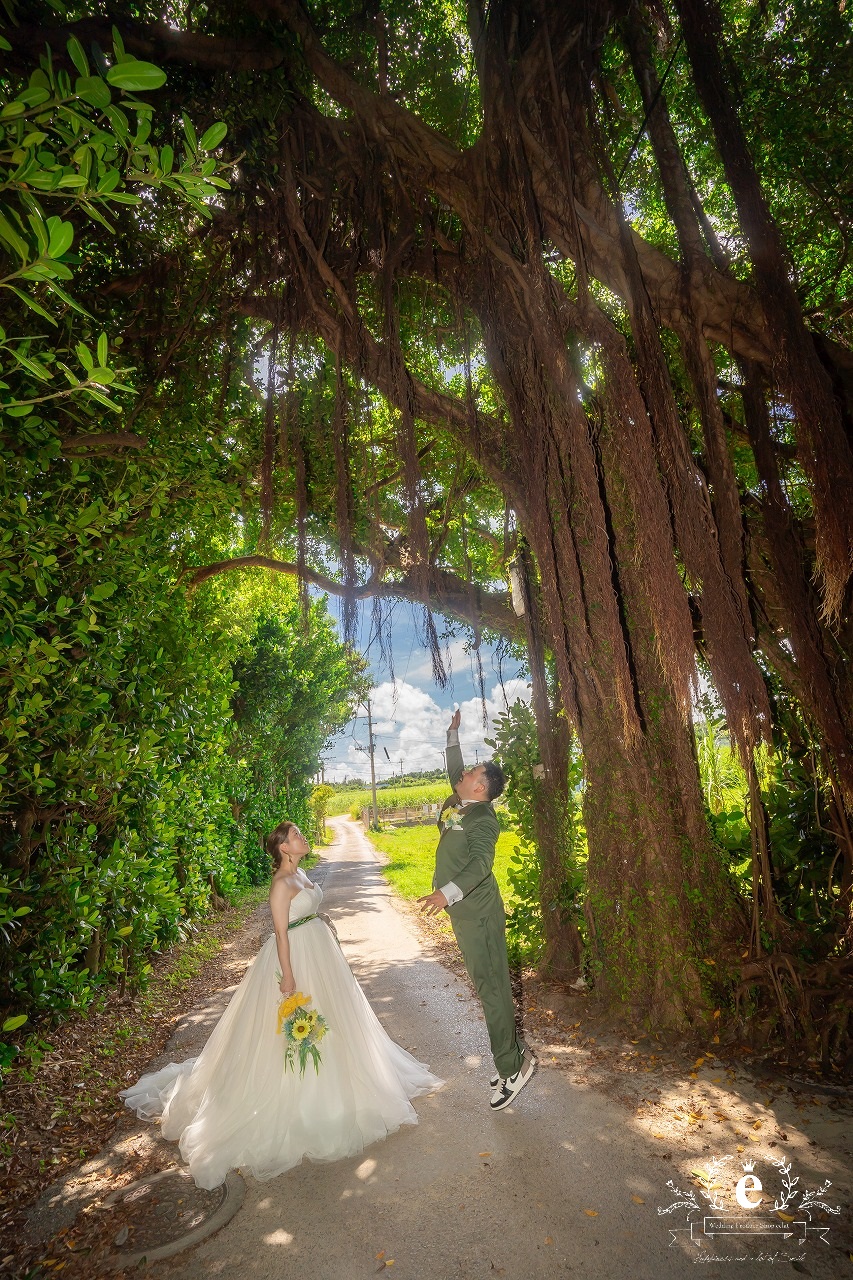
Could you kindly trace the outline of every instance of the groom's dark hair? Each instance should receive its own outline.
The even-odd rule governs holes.
[[[483,773],[487,791],[488,798],[490,801],[495,799],[501,795],[505,786],[505,779],[504,774],[501,768],[494,760],[483,763]]]

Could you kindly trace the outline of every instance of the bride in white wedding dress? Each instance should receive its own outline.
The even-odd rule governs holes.
[[[261,949],[198,1057],[145,1076],[120,1095],[141,1118],[161,1117],[162,1136],[176,1141],[198,1187],[211,1189],[223,1183],[230,1168],[240,1168],[263,1180],[272,1178],[307,1159],[326,1162],[359,1153],[364,1147],[418,1119],[410,1099],[439,1088],[443,1082],[386,1035],[327,925],[317,914],[323,893],[298,866],[310,846],[295,824],[284,822],[266,840],[275,868],[270,891],[270,905],[275,931]],[[297,1064],[285,1069],[285,1036],[277,1032],[279,1002],[298,991],[312,998],[312,1008],[325,1019],[328,1030],[318,1046],[322,1058],[317,1071],[310,1059],[302,1075]]]

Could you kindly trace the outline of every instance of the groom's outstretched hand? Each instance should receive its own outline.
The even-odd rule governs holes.
[[[449,727],[448,726],[449,731],[459,729],[461,722],[461,710],[457,709],[453,715]]]
[[[421,911],[431,915],[435,915],[448,906],[447,898],[441,890],[436,890],[428,895],[419,898],[418,901],[421,906]]]

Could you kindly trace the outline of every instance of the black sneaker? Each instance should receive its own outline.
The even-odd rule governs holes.
[[[534,1073],[537,1065],[537,1059],[531,1054],[526,1051],[521,1067],[517,1073],[507,1079],[498,1078],[496,1087],[490,1100],[490,1108],[495,1111],[500,1110],[509,1105],[529,1081]]]

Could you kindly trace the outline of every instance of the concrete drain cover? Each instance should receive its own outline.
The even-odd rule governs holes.
[[[199,1189],[186,1169],[172,1168],[142,1179],[111,1194],[104,1204],[123,1207],[123,1223],[114,1240],[112,1262],[116,1269],[132,1266],[144,1259],[149,1263],[168,1258],[201,1241],[227,1223],[240,1208],[245,1194],[245,1183],[237,1171],[230,1171],[224,1184],[211,1191]]]

